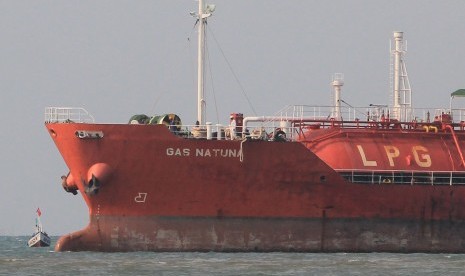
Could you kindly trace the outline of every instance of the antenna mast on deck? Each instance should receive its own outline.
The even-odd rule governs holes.
[[[333,87],[333,101],[334,99],[333,107],[334,105],[333,112],[333,117],[337,120],[341,120],[342,122],[341,105],[341,87],[343,86],[344,82],[344,75],[341,73],[336,73],[333,75],[333,79],[331,83]]]
[[[403,42],[403,32],[394,32],[393,35],[395,42],[395,49],[391,49],[391,69],[393,97],[393,114],[391,114],[391,118],[403,121],[409,120],[412,112],[411,94],[411,90],[406,68],[404,60],[404,55],[406,52],[406,48]]]
[[[205,69],[204,67],[205,63],[205,59],[204,55],[205,51],[205,32],[206,28],[207,18],[211,16],[215,9],[215,5],[208,4],[205,8],[203,4],[203,0],[198,0],[199,4],[198,9],[198,13],[192,12],[190,14],[198,19],[198,23],[198,86],[198,115],[197,119],[200,125],[206,125],[206,110],[205,89],[204,85],[205,77]]]

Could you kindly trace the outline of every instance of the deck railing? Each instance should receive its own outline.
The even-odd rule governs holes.
[[[393,119],[394,110],[384,105],[372,105],[365,107],[341,106],[340,109],[340,117],[336,119],[334,106],[321,106],[299,105],[289,105],[277,112],[275,116],[279,116],[289,118],[293,118],[296,120],[307,118],[307,119],[311,118],[317,120],[328,120],[332,118],[338,121],[353,121],[357,120],[364,121],[380,121],[389,117]],[[409,108],[408,110],[404,110],[402,118],[399,120],[402,122],[409,122],[413,121],[422,122],[432,122],[435,120],[441,120],[445,117],[441,116],[445,114],[455,122],[465,121],[465,109],[431,108]]]
[[[83,108],[71,107],[47,107],[45,110],[45,123],[67,123],[71,122],[80,123],[94,123],[95,121],[92,115]]]
[[[250,122],[245,128],[238,127],[235,135],[239,139],[248,137],[267,140],[273,140],[275,134],[280,131],[285,133],[285,140],[295,140],[306,128],[319,127],[324,128],[331,127],[358,128],[366,128],[381,127],[387,129],[414,129],[428,127],[432,127],[428,124],[435,122],[443,122],[447,119],[446,123],[456,123],[452,126],[456,129],[465,130],[465,109],[443,109],[433,108],[411,109],[412,117],[408,120],[396,125],[393,120],[389,120],[389,114],[392,114],[390,109],[385,106],[353,107],[342,106],[340,110],[340,118],[334,118],[334,106],[318,106],[294,105],[292,106],[287,106],[273,116],[265,117],[268,118],[261,121]],[[92,115],[83,108],[71,107],[47,107],[45,110],[45,123],[66,123],[70,122],[87,123],[94,123],[95,121]],[[184,125],[177,127],[175,133],[188,138],[205,138],[208,126],[190,126]],[[212,134],[216,133],[216,137],[231,138],[230,126],[226,125],[220,126],[216,125],[212,125]]]
[[[353,183],[366,184],[381,184],[404,185],[465,185],[465,172],[439,171],[377,171],[355,170],[337,170],[342,177]]]

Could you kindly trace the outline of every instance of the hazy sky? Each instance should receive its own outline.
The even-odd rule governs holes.
[[[196,32],[193,28],[195,20],[188,13],[197,9],[195,0],[79,0],[0,0],[0,65],[1,117],[0,235],[23,235],[32,234],[37,206],[41,208],[45,230],[54,235],[63,234],[83,228],[88,223],[88,211],[80,195],[74,196],[62,190],[60,175],[67,174],[68,170],[44,127],[44,109],[48,106],[73,106],[86,108],[100,123],[126,123],[133,114],[153,114],[177,113],[187,125],[196,121]],[[293,0],[211,0],[217,6],[214,16],[209,19],[209,53],[212,76],[209,80],[207,117],[209,121],[218,122],[217,109],[220,123],[225,123],[229,113],[236,112],[254,116],[242,91],[242,86],[258,115],[272,115],[287,104],[330,105],[330,77],[335,73],[344,73],[343,100],[355,106],[366,106],[371,103],[389,103],[389,43],[393,31],[403,31],[408,44],[406,62],[413,93],[414,107],[448,107],[450,93],[465,86],[465,1],[391,0],[387,1],[335,0],[331,1]],[[234,69],[233,75],[228,64]]]

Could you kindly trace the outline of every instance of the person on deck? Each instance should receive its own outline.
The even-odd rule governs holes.
[[[231,119],[230,124],[230,136],[231,140],[234,140],[236,137],[236,122],[232,116],[229,118]]]

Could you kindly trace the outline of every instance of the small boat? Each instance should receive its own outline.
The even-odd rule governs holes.
[[[42,211],[38,208],[36,212],[37,212],[37,216],[35,230],[34,234],[31,237],[28,241],[28,246],[31,247],[49,247],[51,242],[51,240],[47,233],[44,231],[40,220],[41,212]]]

